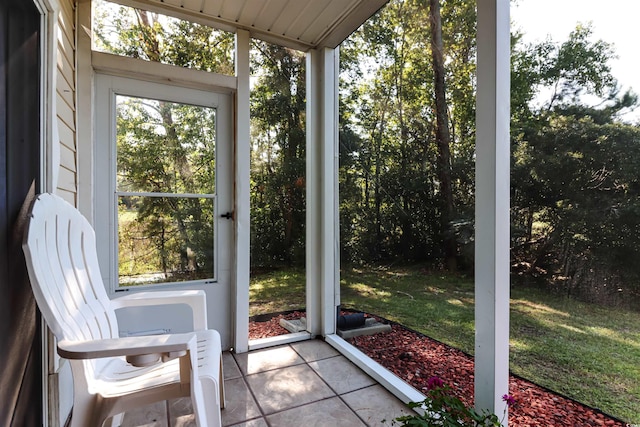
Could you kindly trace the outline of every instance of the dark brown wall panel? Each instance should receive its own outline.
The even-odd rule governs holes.
[[[42,380],[39,318],[29,283],[21,247],[27,208],[34,195],[39,177],[40,151],[39,105],[40,96],[39,29],[40,15],[31,0],[5,0],[0,2],[0,367],[0,426],[38,426],[42,424]]]

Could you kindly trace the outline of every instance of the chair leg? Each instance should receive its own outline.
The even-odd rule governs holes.
[[[221,353],[220,360],[219,382],[220,409],[224,409],[226,405],[225,400],[224,379],[223,362],[223,358]]]

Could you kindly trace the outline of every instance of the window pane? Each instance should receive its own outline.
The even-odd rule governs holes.
[[[164,15],[100,0],[93,0],[93,26],[92,49],[98,51],[193,69],[234,76],[234,34],[195,23]]]
[[[118,95],[116,99],[117,111],[117,191],[141,192],[213,194],[215,190],[215,109],[204,107]]]
[[[151,283],[161,283],[208,279],[214,279],[214,198],[156,197],[128,196],[118,196],[118,228],[119,282],[121,286]]]

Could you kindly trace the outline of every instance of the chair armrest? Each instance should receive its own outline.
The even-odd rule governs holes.
[[[181,334],[170,334],[120,338],[80,341],[63,340],[58,342],[58,353],[61,357],[74,360],[126,356],[128,362],[135,366],[147,366],[155,363],[161,358],[165,361],[185,355],[188,350],[197,351],[197,338],[195,333],[183,333]]]
[[[111,303],[114,310],[120,308],[174,304],[186,304],[192,309],[194,330],[203,330],[208,329],[207,322],[206,295],[203,290],[185,290],[183,291],[156,291],[136,292],[111,300]]]

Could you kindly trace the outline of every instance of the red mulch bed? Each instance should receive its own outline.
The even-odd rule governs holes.
[[[474,362],[472,357],[460,351],[393,322],[389,322],[392,327],[392,332],[354,338],[349,341],[360,350],[418,390],[425,392],[428,379],[433,376],[440,377],[462,401],[469,405],[473,404],[474,374]],[[511,375],[510,380],[509,392],[516,400],[516,404],[509,409],[509,424],[522,427],[583,426],[611,426],[626,427],[625,423],[606,415],[599,411],[557,394],[521,378]],[[294,319],[305,315],[303,311],[275,315],[270,319],[263,321],[250,321],[249,328],[250,340],[286,334],[289,332],[278,324],[281,318]]]

